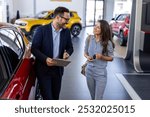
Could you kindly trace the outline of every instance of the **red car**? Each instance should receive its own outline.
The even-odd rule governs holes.
[[[35,87],[35,76],[33,68],[34,63],[34,59],[30,57],[31,55],[30,50],[26,49],[27,40],[20,30],[13,26],[9,24],[4,23],[0,23],[0,99],[11,99],[24,100],[29,99],[29,97],[31,90],[34,85]]]
[[[110,22],[110,25],[112,29],[113,35],[116,35],[119,39],[120,45],[122,46],[126,46],[128,37],[129,25],[130,18],[130,14],[120,14],[116,17],[111,19],[113,20]]]

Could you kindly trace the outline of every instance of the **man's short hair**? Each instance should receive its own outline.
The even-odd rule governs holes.
[[[69,13],[69,9],[68,9],[64,7],[57,7],[54,11],[54,16],[55,18],[58,14],[59,15],[63,16],[64,15],[64,11],[65,12]]]

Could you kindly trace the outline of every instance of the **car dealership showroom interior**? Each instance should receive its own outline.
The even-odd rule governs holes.
[[[150,0],[0,0],[0,99],[27,100],[59,100],[122,100],[150,100],[150,20]]]

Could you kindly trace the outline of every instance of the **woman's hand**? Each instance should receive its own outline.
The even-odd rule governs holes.
[[[96,54],[96,59],[102,59],[102,56],[104,55],[100,54]]]
[[[93,61],[93,57],[90,56],[86,53],[84,53],[84,55],[87,59],[89,61]]]
[[[93,61],[93,57],[87,56],[87,60],[89,61]]]
[[[106,61],[113,61],[113,57],[109,56],[107,56],[100,54],[96,54],[96,59],[98,59]]]

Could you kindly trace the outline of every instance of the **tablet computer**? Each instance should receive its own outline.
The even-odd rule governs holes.
[[[71,61],[62,59],[54,59],[52,60],[56,61],[56,66],[61,66],[66,67],[70,62],[71,64]]]

